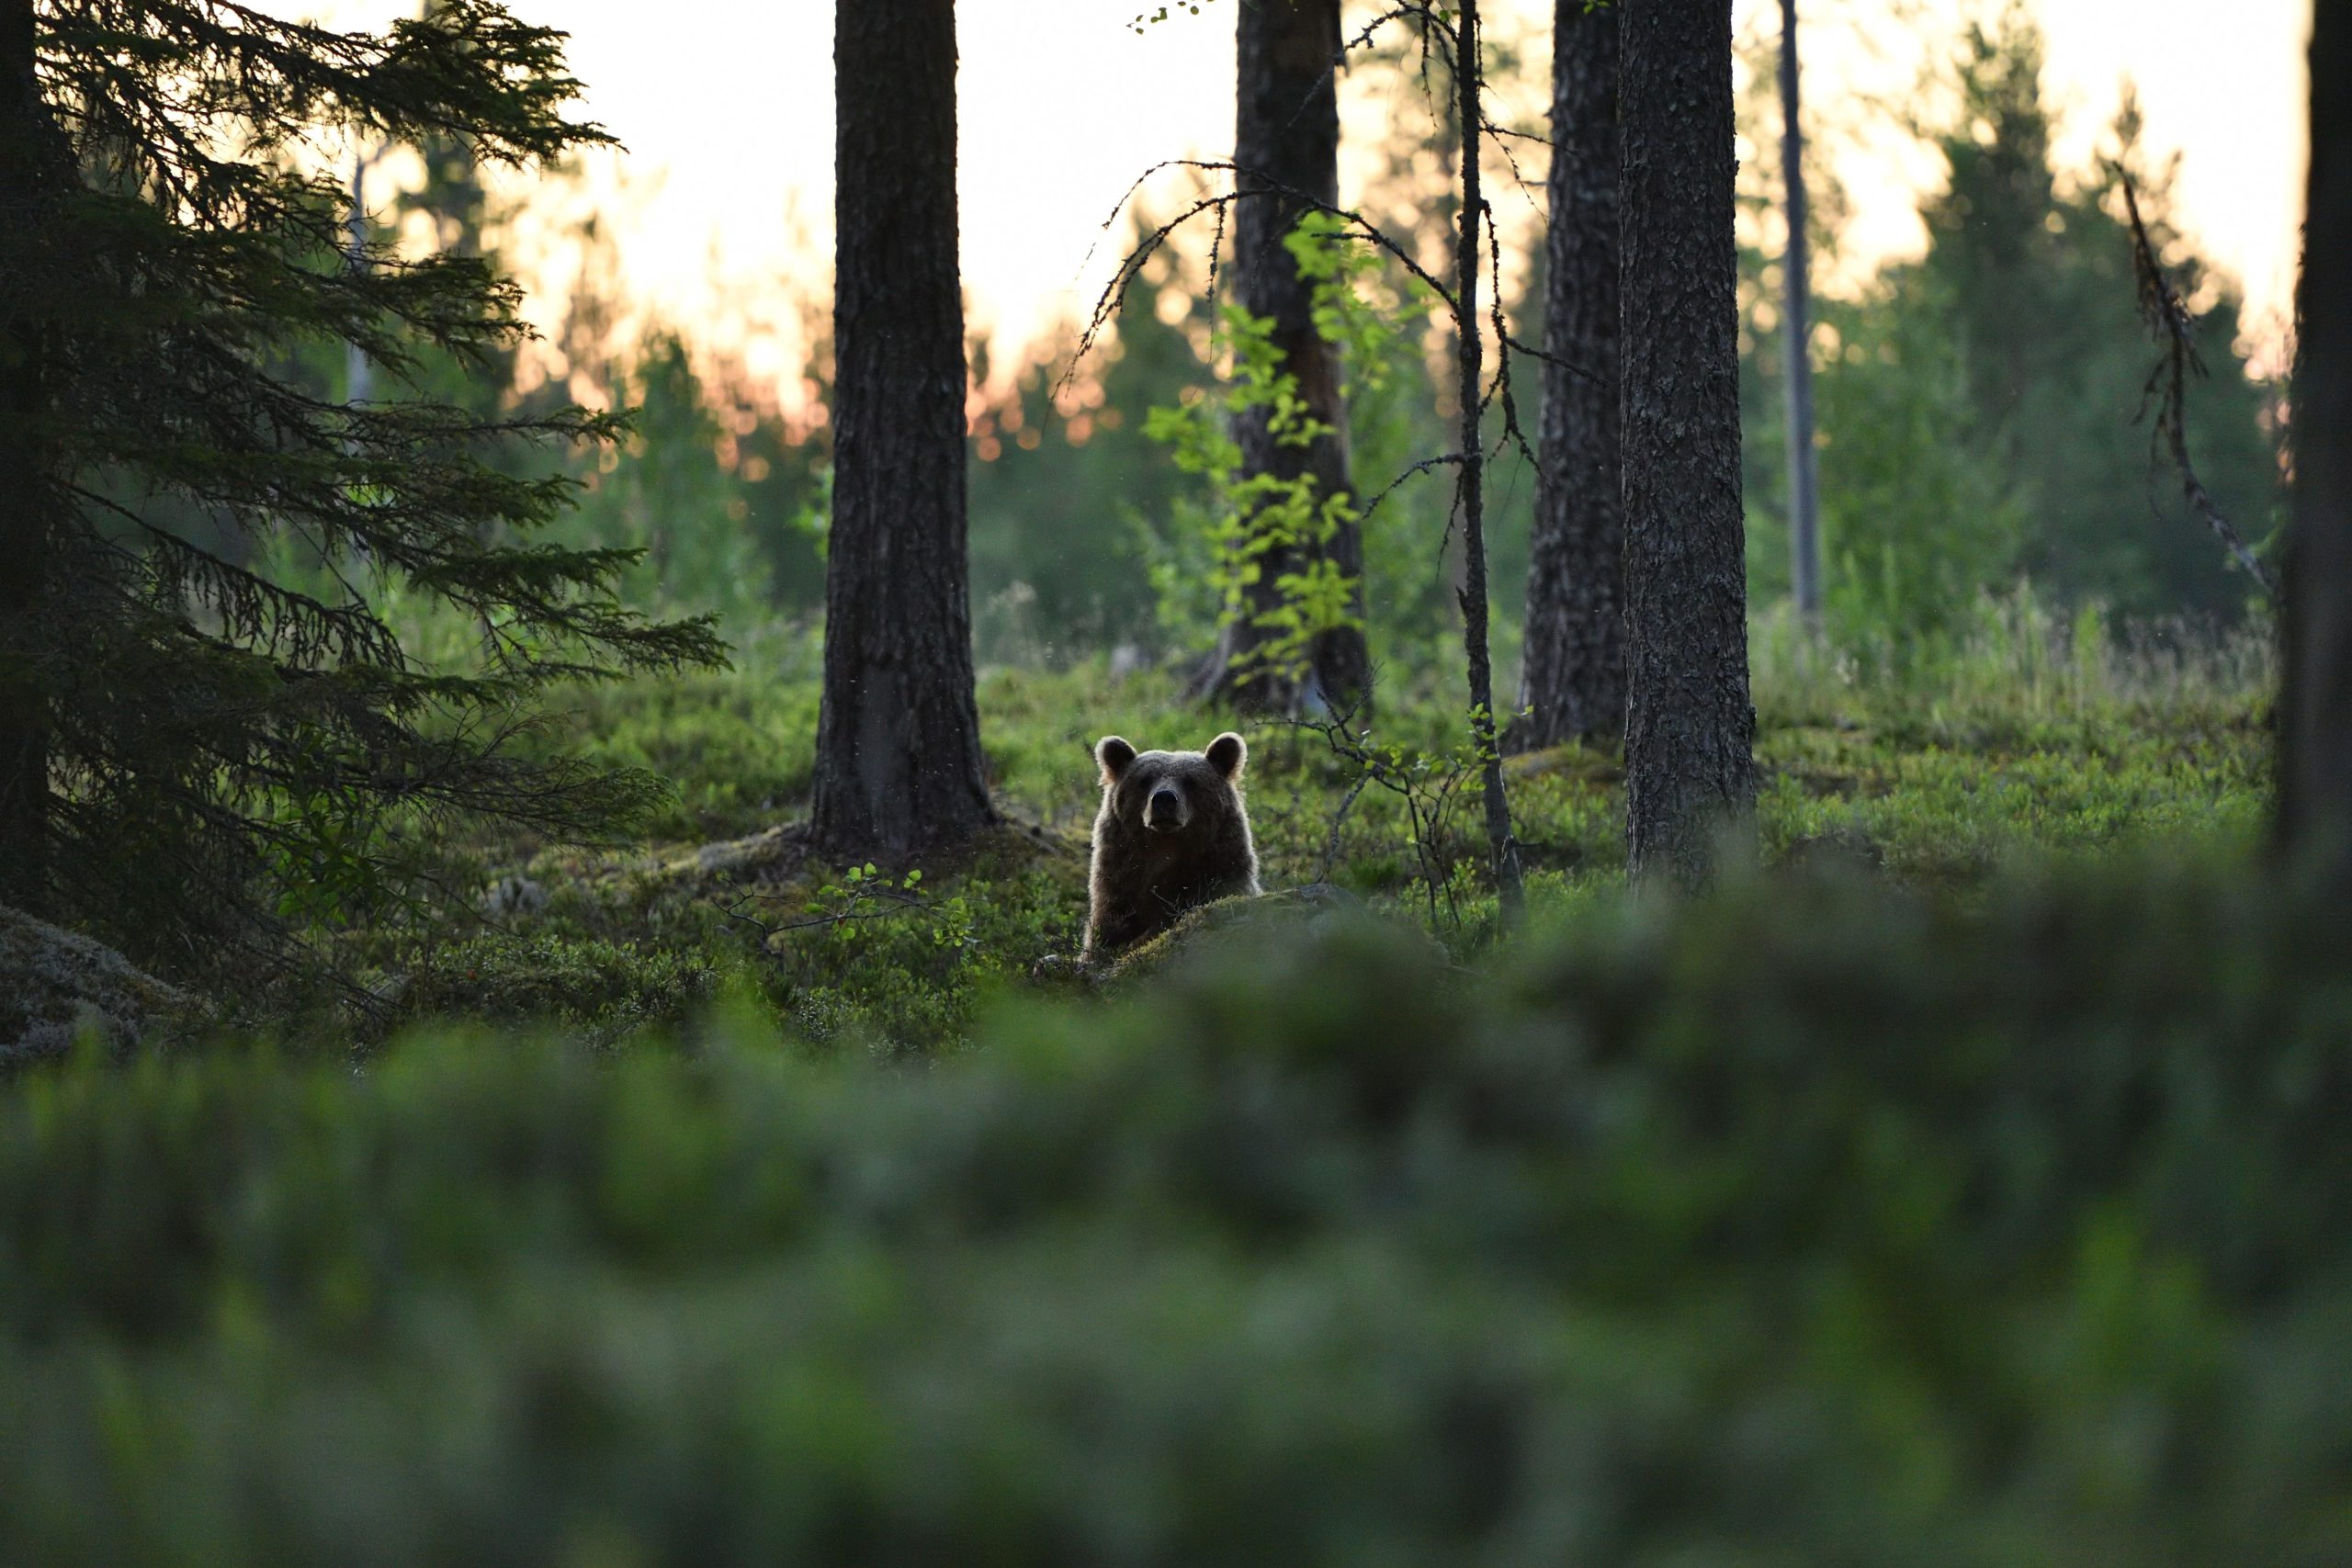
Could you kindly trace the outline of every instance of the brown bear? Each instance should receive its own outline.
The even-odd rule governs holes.
[[[1158,933],[1189,908],[1229,896],[1259,894],[1258,864],[1240,781],[1247,752],[1239,734],[1222,733],[1203,751],[1139,751],[1119,736],[1105,736],[1094,749],[1104,793],[1093,830],[1090,915],[1083,959],[1091,961]]]

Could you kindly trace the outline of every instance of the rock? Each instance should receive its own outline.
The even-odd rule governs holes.
[[[138,969],[119,953],[95,941],[0,905],[0,1063],[12,1063],[62,1054],[85,1033],[94,1032],[119,1046],[153,1041],[174,1025],[194,1020],[202,1010],[194,997]]]
[[[1316,884],[1255,896],[1226,898],[1190,910],[1165,931],[1095,965],[1088,977],[1097,986],[1120,985],[1162,972],[1203,946],[1219,944],[1232,933],[1247,931],[1253,937],[1293,931],[1310,939],[1323,935],[1340,922],[1379,919],[1356,895],[1332,884]],[[1442,944],[1412,927],[1391,921],[1401,930],[1410,930],[1441,966],[1450,962]]]
[[[492,919],[512,919],[531,917],[544,912],[549,903],[549,894],[543,884],[525,874],[512,874],[499,878],[486,888],[480,901],[482,912]]]

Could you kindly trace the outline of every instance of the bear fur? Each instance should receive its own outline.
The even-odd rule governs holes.
[[[1241,784],[1247,752],[1242,736],[1229,732],[1217,736],[1204,751],[1138,751],[1120,736],[1105,736],[1093,750],[1102,785],[1102,802],[1093,829],[1090,913],[1083,960],[1093,961],[1164,931],[1188,909],[1227,897],[1260,893],[1258,863]]]

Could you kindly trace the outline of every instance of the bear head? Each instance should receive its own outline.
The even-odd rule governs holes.
[[[1157,835],[1181,835],[1198,822],[1213,822],[1230,816],[1236,808],[1236,792],[1246,760],[1246,746],[1240,735],[1229,731],[1216,738],[1204,751],[1139,751],[1119,736],[1105,736],[1093,750],[1105,790],[1105,808],[1121,822]]]

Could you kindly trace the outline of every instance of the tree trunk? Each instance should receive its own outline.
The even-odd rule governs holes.
[[[2321,0],[2315,6],[2311,42],[2310,154],[2303,264],[2299,294],[2299,360],[2293,382],[2294,493],[2286,581],[2285,686],[2282,701],[2279,821],[2281,845],[2339,892],[2352,883],[2352,10]]]
[[[37,425],[43,409],[41,335],[28,298],[39,251],[41,154],[40,107],[35,73],[33,0],[0,0],[0,901],[39,913],[47,903],[48,743],[44,686],[37,664],[44,650],[39,618],[50,549],[49,509],[53,500]]]
[[[1464,152],[1461,161],[1462,200],[1456,257],[1461,470],[1460,496],[1465,576],[1459,601],[1464,616],[1474,738],[1482,755],[1484,815],[1503,924],[1515,926],[1522,912],[1523,896],[1500,763],[1493,706],[1488,625],[1488,588],[1483,512],[1484,465],[1480,419],[1483,374],[1479,296],[1481,227],[1486,209],[1481,189],[1481,45],[1477,0],[1461,0],[1456,43],[1457,125]]]
[[[1818,505],[1818,473],[1810,356],[1810,318],[1808,209],[1804,183],[1796,0],[1781,0],[1782,31],[1779,85],[1783,115],[1784,215],[1788,230],[1784,263],[1784,354],[1792,596],[1806,630],[1817,629],[1823,609]]]
[[[1521,707],[1531,711],[1511,730],[1512,750],[1532,750],[1577,739],[1623,739],[1626,704],[1618,369],[1619,274],[1618,9],[1588,10],[1584,0],[1555,0],[1552,164],[1550,167],[1542,444],[1527,596]]]
[[[1338,355],[1314,327],[1312,292],[1283,242],[1314,201],[1336,205],[1339,131],[1333,67],[1341,45],[1339,0],[1246,0],[1238,8],[1236,164],[1238,168],[1233,274],[1237,303],[1254,316],[1272,320],[1282,368],[1295,378],[1308,415],[1334,431],[1303,447],[1275,441],[1263,411],[1250,411],[1235,421],[1244,475],[1314,476],[1317,498],[1350,492],[1347,425]],[[1296,712],[1306,695],[1278,671],[1261,671],[1261,649],[1276,634],[1253,624],[1254,617],[1281,605],[1278,577],[1299,567],[1301,553],[1279,549],[1262,558],[1261,577],[1249,592],[1247,615],[1223,628],[1210,684],[1221,694],[1259,711]],[[1306,682],[1329,705],[1344,709],[1367,692],[1371,676],[1366,641],[1361,624],[1319,634],[1307,653]],[[1363,617],[1361,532],[1345,524],[1322,551],[1355,583],[1354,613]]]
[[[1637,877],[1663,873],[1688,887],[1709,877],[1720,833],[1735,829],[1753,840],[1753,717],[1747,658],[1736,297],[1734,105],[1729,0],[1635,0],[1623,8],[1621,27],[1623,456],[1627,554],[1629,685],[1627,817],[1629,863]]]
[[[966,518],[966,372],[957,245],[955,24],[953,0],[836,0],[837,239],[835,297],[834,492],[828,553],[825,658],[811,822],[814,841],[833,854],[899,858],[956,841],[994,818],[983,774],[970,644]]]

